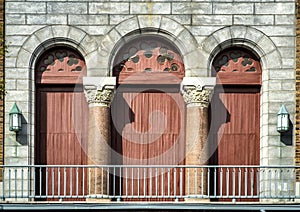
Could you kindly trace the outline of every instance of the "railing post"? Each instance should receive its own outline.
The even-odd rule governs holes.
[[[209,127],[208,116],[208,108],[211,90],[212,86],[214,85],[215,79],[213,78],[207,78],[185,77],[182,82],[181,91],[184,99],[187,105],[186,116],[186,156],[185,160],[187,165],[195,165],[195,167],[190,168],[186,168],[185,173],[185,191],[186,201],[191,200],[195,198],[207,198],[207,168],[200,168],[201,165],[207,165],[208,156],[205,148],[207,141]]]
[[[113,98],[116,80],[115,77],[86,77],[83,79],[84,89],[85,95],[89,104],[89,125],[88,127],[89,131],[87,149],[88,161],[88,165],[94,165],[89,168],[88,173],[88,195],[92,198],[107,198],[109,194],[109,168],[103,166],[109,165],[111,163],[110,154],[111,131],[110,128],[110,105]],[[89,200],[95,201],[95,199],[91,199]]]

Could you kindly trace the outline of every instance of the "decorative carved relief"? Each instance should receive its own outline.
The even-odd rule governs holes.
[[[180,53],[171,42],[161,37],[152,35],[145,35],[130,41],[121,48],[115,58],[114,63],[113,73],[118,79],[118,83],[129,84],[139,83],[146,84],[155,84],[160,81],[166,84],[170,83],[174,83],[174,79],[177,78],[179,82],[184,76],[184,72],[185,72],[183,60]]]
[[[37,83],[44,83],[67,84],[74,84],[79,82],[81,77],[86,76],[86,69],[85,62],[83,58],[79,53],[72,49],[67,47],[55,47],[50,49],[40,56],[36,68],[35,66],[36,72],[36,79]]]
[[[215,72],[259,72],[261,71],[259,62],[257,58],[249,52],[243,50],[237,49],[231,49],[226,51],[225,51],[217,56],[218,57],[214,60],[213,67],[215,68]]]
[[[196,86],[194,87],[190,86],[186,88],[184,88],[183,93],[183,97],[186,103],[189,104],[195,104],[198,106],[204,107],[208,107],[210,100],[210,95],[211,91],[209,90],[204,90],[206,89],[201,90],[196,88]]]
[[[240,48],[229,48],[225,49],[217,55],[213,62],[212,76],[217,76],[217,84],[230,85],[236,84],[251,85],[261,85],[261,73],[262,73],[259,59],[250,51],[246,49]]]
[[[105,86],[101,89],[103,90],[98,90],[96,86],[85,86],[84,93],[85,91],[85,95],[89,104],[97,104],[109,107],[112,101],[114,94],[114,87],[112,86]]]

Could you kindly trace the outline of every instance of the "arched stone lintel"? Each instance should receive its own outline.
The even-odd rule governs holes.
[[[277,68],[282,68],[282,59],[280,54],[277,48],[272,40],[266,35],[262,32],[258,30],[253,27],[247,26],[230,26],[228,27],[224,27],[213,33],[200,44],[201,51],[206,52],[205,57],[202,61],[206,61],[201,65],[209,70],[210,70],[211,64],[215,56],[222,50],[226,48],[234,46],[236,47],[240,46],[254,51],[261,60],[261,64],[263,69]]]
[[[80,52],[84,56],[88,55],[88,54],[98,47],[95,39],[82,30],[78,28],[73,26],[59,25],[53,25],[51,26],[47,26],[40,29],[33,33],[23,44],[18,53],[15,67],[20,68],[27,68],[31,69],[33,68],[38,57],[41,54],[46,50],[52,47],[60,45],[66,45],[72,47]],[[86,64],[88,68],[90,64]]]
[[[195,69],[195,65],[188,63],[190,62],[184,58],[193,52],[198,52],[198,45],[197,41],[187,28],[186,28],[175,20],[159,15],[152,15],[148,16],[142,15],[138,15],[125,20],[117,25],[113,28],[104,36],[100,42],[98,51],[99,53],[98,61],[106,61],[111,62],[116,54],[121,47],[123,45],[129,40],[138,35],[142,34],[157,34],[162,36],[168,39],[173,42],[175,46],[179,49],[181,53],[186,66],[190,69]],[[112,75],[111,71],[113,64],[110,63],[108,67],[110,71],[109,73],[111,77]],[[88,73],[88,77],[90,74],[95,75],[92,73]]]

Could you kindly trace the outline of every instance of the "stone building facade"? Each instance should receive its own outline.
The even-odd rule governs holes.
[[[194,96],[186,98],[188,105],[194,101],[196,107],[207,107],[209,100],[203,102],[203,94],[202,89],[209,89],[215,84],[212,72],[213,62],[219,53],[226,49],[239,48],[252,52],[259,60],[261,67],[261,79],[259,111],[259,142],[259,165],[295,165],[295,145],[298,141],[297,132],[293,129],[287,140],[281,138],[280,134],[276,131],[277,113],[283,103],[290,114],[291,127],[298,126],[295,120],[295,106],[296,90],[295,83],[296,47],[295,43],[296,31],[296,0],[271,1],[267,0],[223,0],[194,0],[154,1],[142,0],[70,1],[66,2],[53,0],[45,1],[6,0],[5,5],[5,39],[7,46],[7,51],[5,59],[5,83],[6,81],[4,140],[4,164],[9,165],[26,165],[35,164],[36,145],[36,113],[37,109],[36,96],[36,66],[42,54],[53,47],[68,47],[79,52],[84,59],[87,69],[86,74],[87,78],[83,80],[90,107],[103,107],[110,99],[105,92],[117,89],[113,71],[114,61],[120,51],[131,39],[141,36],[157,36],[168,41],[176,47],[181,54],[185,69],[183,84],[187,89],[183,89],[184,97],[194,91]],[[8,113],[15,102],[23,112],[22,131],[17,133],[9,131]],[[196,128],[207,129],[194,123],[194,117],[206,117],[206,112],[189,109],[193,106],[188,106],[187,133],[204,135]],[[103,130],[103,126],[96,126],[108,141],[111,134]],[[95,114],[106,114],[109,112],[94,108]],[[92,120],[98,123],[106,122],[99,117]],[[95,156],[94,160],[105,161],[105,159]],[[195,96],[202,92],[200,101]],[[198,157],[190,156],[191,163]],[[187,142],[192,139],[187,134]],[[100,94],[93,94],[93,89]],[[89,133],[94,138],[98,137]]]

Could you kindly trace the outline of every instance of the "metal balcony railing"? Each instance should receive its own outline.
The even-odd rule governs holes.
[[[3,181],[0,184],[0,198],[4,199],[11,199],[28,198],[34,201],[45,200],[49,201],[62,200],[76,201],[85,200],[89,198],[95,199],[108,198],[114,201],[149,200],[159,200],[163,201],[167,200],[200,199],[220,199],[226,201],[241,200],[246,199],[256,201],[260,199],[290,199],[300,198],[300,183],[296,183],[296,174],[300,169],[300,167],[292,166],[191,166],[187,165],[169,166],[110,165],[37,165],[19,166],[5,165],[1,167]]]

